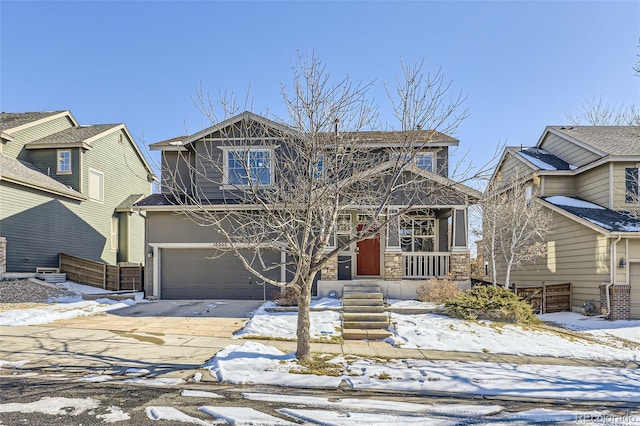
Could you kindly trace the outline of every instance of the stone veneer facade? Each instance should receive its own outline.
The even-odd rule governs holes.
[[[450,258],[450,272],[451,278],[455,281],[468,281],[470,278],[470,256],[468,252],[463,252],[459,253],[451,253]],[[402,253],[396,252],[388,252],[384,254],[384,262],[382,275],[382,279],[389,281],[399,281],[403,279]],[[338,279],[338,265],[337,256],[334,256],[327,262],[321,272],[321,280],[334,281]]]

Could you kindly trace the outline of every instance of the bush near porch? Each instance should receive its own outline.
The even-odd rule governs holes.
[[[462,292],[454,298],[445,302],[447,313],[453,317],[470,320],[483,319],[502,322],[528,324],[534,324],[540,322],[534,314],[531,306],[508,289],[502,287],[486,286],[477,286],[466,292]]]

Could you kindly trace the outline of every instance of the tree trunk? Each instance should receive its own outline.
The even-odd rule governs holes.
[[[504,283],[505,288],[509,289],[510,274],[512,266],[512,262],[508,262],[506,266],[506,270],[505,285]]]
[[[301,361],[306,361],[310,359],[310,312],[311,290],[311,285],[313,281],[313,277],[306,277],[306,280],[302,277],[301,289],[298,301],[297,343],[296,357]]]

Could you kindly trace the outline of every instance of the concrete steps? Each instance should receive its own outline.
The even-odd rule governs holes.
[[[389,315],[385,312],[383,295],[378,285],[364,284],[362,285],[346,285],[343,290],[342,304],[343,306],[342,319],[343,333],[343,339],[348,340],[359,340],[363,339],[372,340],[378,340],[383,339],[391,335],[386,329],[389,325]]]

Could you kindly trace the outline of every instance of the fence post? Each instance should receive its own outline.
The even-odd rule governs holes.
[[[547,293],[546,291],[547,287],[544,281],[542,283],[542,313],[545,314],[547,313]]]
[[[105,262],[103,265],[103,287],[106,291],[107,287],[107,265]]]
[[[117,269],[117,287],[118,291],[122,290],[121,285],[121,269],[119,265],[116,265]]]

